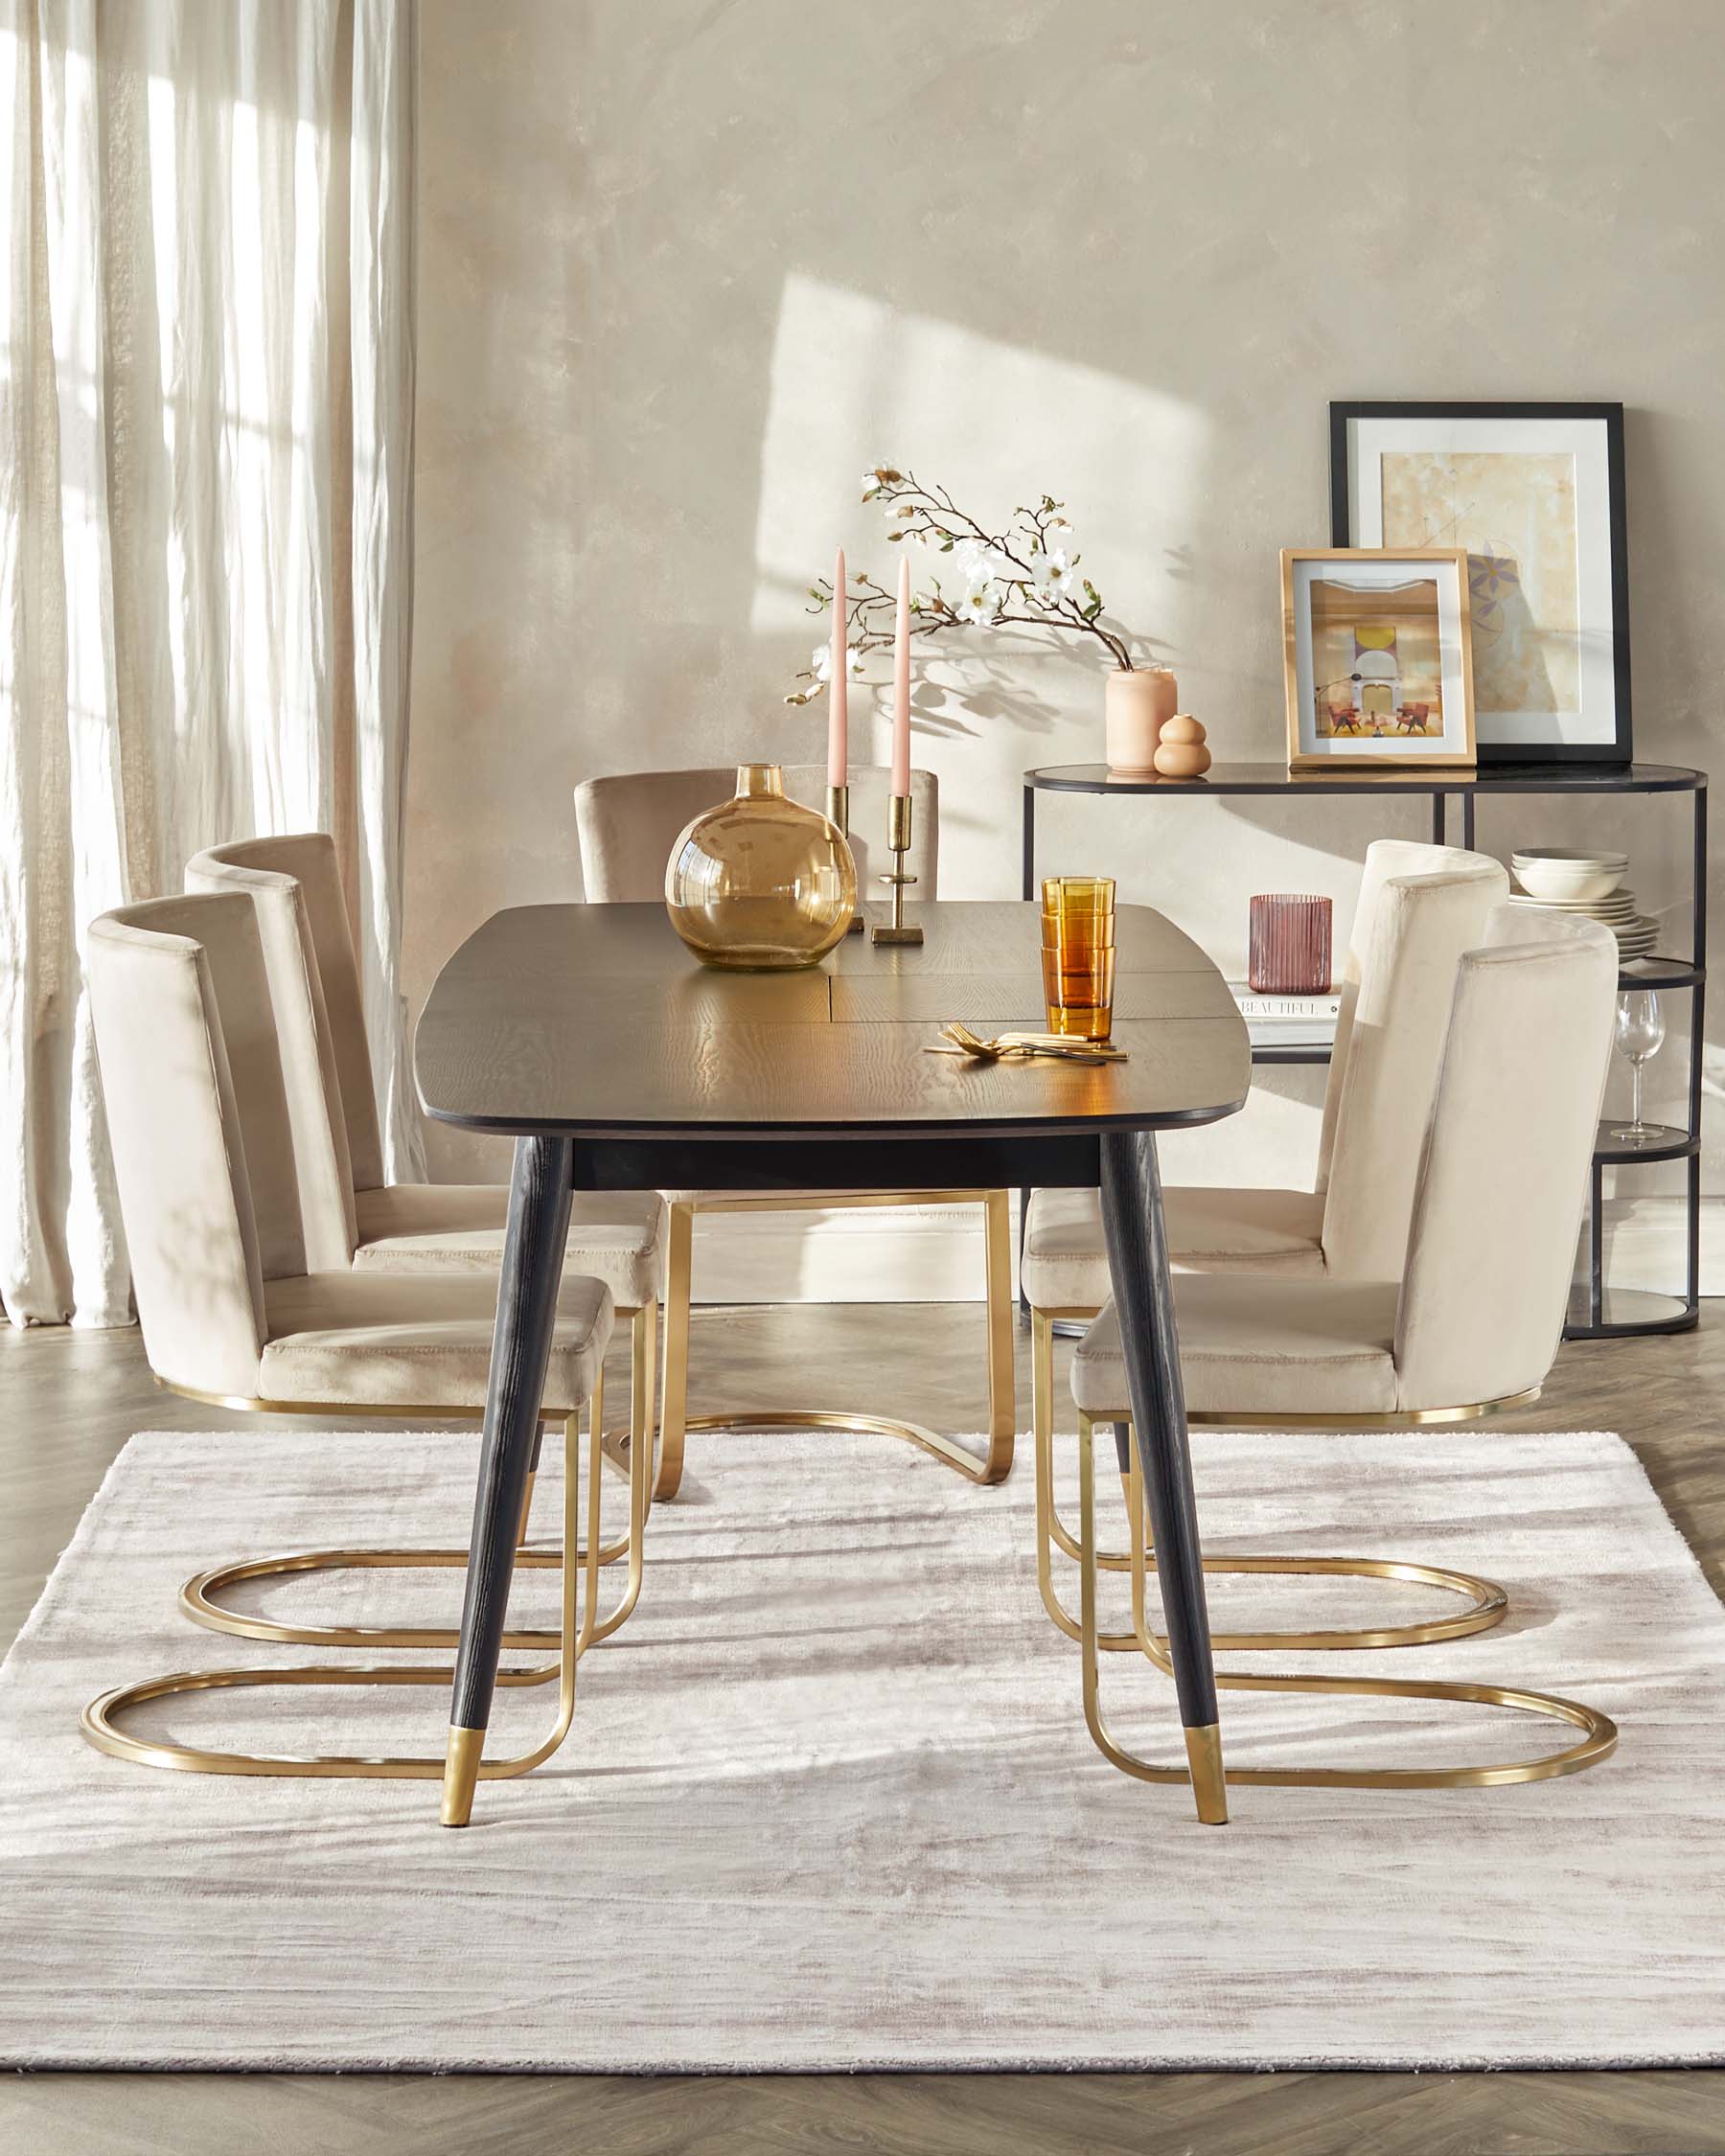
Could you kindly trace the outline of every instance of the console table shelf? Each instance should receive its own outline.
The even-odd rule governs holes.
[[[1589,1278],[1578,1285],[1565,1330],[1567,1338],[1612,1338],[1691,1329],[1698,1321],[1702,1052],[1706,950],[1707,775],[1683,767],[1637,763],[1619,767],[1530,763],[1490,765],[1476,769],[1294,772],[1275,764],[1215,765],[1198,779],[1115,775],[1104,763],[1047,767],[1024,773],[1022,848],[1024,898],[1036,892],[1036,800],[1039,793],[1078,793],[1111,798],[1262,796],[1281,797],[1424,796],[1431,801],[1433,843],[1446,843],[1449,798],[1460,797],[1462,846],[1474,848],[1478,798],[1483,795],[1590,796],[1634,794],[1688,794],[1693,804],[1690,956],[1648,955],[1620,969],[1620,988],[1688,992],[1692,998],[1688,1080],[1689,1128],[1663,1128],[1658,1145],[1627,1147],[1611,1136],[1616,1124],[1601,1124],[1592,1167],[1588,1225]],[[1610,1287],[1603,1278],[1603,1180],[1605,1168],[1681,1159],[1686,1162],[1687,1294],[1680,1296]],[[1254,1063],[1265,1067],[1319,1066],[1330,1060],[1325,1046],[1254,1045]]]
[[[1616,1135],[1622,1126],[1619,1119],[1602,1121],[1598,1127],[1595,1155],[1596,1159],[1612,1164],[1632,1164],[1687,1158],[1699,1150],[1699,1136],[1675,1127],[1650,1124],[1644,1127],[1649,1135],[1639,1144],[1621,1139]]]

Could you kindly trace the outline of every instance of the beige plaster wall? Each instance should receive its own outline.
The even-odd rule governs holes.
[[[857,503],[863,466],[886,457],[940,479],[988,516],[1045,487],[1064,498],[1111,610],[1154,640],[1223,758],[1279,758],[1283,739],[1276,548],[1327,541],[1326,401],[1331,396],[1621,397],[1627,404],[1637,737],[1643,756],[1706,765],[1719,752],[1725,631],[1721,557],[1725,11],[1690,0],[892,0],[837,10],[792,0],[535,0],[499,7],[429,0],[422,14],[420,399],[407,974],[415,1007],[459,937],[499,905],[579,894],[568,790],[585,773],[748,756],[817,755],[823,715],[780,701],[816,634],[796,595],[842,539],[855,565],[892,573],[878,514]],[[1113,866],[1237,967],[1251,888],[1332,888],[1346,908],[1364,843],[1379,830],[1423,831],[1416,812],[1244,804],[1060,809],[1044,817],[1044,866]],[[960,896],[1017,892],[1021,768],[1099,752],[1102,681],[1092,654],[965,644],[919,693],[919,752],[945,787],[944,889]],[[1505,849],[1598,828],[1623,835],[1644,896],[1683,910],[1688,831],[1670,807],[1618,805],[1592,825],[1531,806],[1493,810],[1481,837]],[[1292,1180],[1311,1147],[1313,1081],[1283,1074],[1189,1173]],[[492,1172],[497,1154],[434,1136],[444,1172]],[[1673,1101],[1674,1055],[1655,1094]]]

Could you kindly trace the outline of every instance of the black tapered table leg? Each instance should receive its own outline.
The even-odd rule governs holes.
[[[455,1673],[443,1793],[442,1823],[449,1827],[468,1824],[491,1709],[528,1477],[536,1447],[572,1203],[572,1141],[524,1135],[517,1140],[484,1422],[484,1433]]]
[[[1184,1402],[1155,1136],[1149,1132],[1108,1133],[1099,1140],[1103,1223],[1138,1448],[1145,1484],[1166,1632],[1198,1814],[1206,1823],[1226,1823],[1227,1812],[1215,1684],[1189,1454]]]

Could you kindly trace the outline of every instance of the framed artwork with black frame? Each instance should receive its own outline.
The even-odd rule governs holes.
[[[1481,765],[1525,762],[1629,764],[1632,754],[1622,404],[1616,403],[1349,401],[1330,403],[1332,544],[1341,547],[1460,547],[1467,552],[1476,753]]]

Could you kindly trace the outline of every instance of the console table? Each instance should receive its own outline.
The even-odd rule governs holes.
[[[1625,964],[1619,976],[1621,988],[1686,991],[1692,998],[1689,1049],[1687,1128],[1663,1127],[1655,1144],[1632,1148],[1615,1142],[1602,1123],[1590,1179],[1588,1280],[1573,1302],[1565,1338],[1613,1338],[1692,1329],[1699,1316],[1701,1096],[1706,941],[1707,776],[1694,768],[1643,763],[1615,767],[1531,763],[1492,765],[1477,769],[1294,773],[1275,764],[1217,765],[1198,779],[1115,775],[1104,763],[1057,766],[1025,771],[1023,797],[1023,894],[1028,900],[1036,890],[1036,799],[1039,792],[1080,793],[1117,799],[1157,797],[1411,795],[1430,798],[1433,842],[1446,843],[1449,798],[1460,798],[1461,845],[1474,848],[1479,795],[1587,796],[1634,793],[1689,795],[1692,810],[1691,915],[1688,956],[1650,956]],[[1607,1287],[1603,1274],[1603,1175],[1607,1166],[1686,1160],[1687,1293],[1680,1297]],[[1326,1047],[1254,1048],[1254,1062],[1264,1064],[1327,1064]]]

